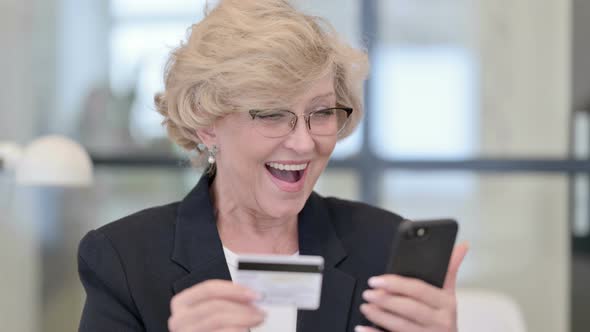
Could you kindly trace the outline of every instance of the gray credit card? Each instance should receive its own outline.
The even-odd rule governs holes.
[[[322,275],[324,263],[323,256],[307,256],[303,255],[297,256],[269,255],[239,255],[238,260],[238,267],[234,277],[234,282],[249,288],[262,295],[262,299],[257,302],[264,305],[279,306],[293,306],[299,309],[312,310],[319,308],[322,282]]]

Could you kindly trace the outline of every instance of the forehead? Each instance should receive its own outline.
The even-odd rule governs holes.
[[[335,98],[334,79],[333,75],[328,75],[323,78],[319,80],[312,82],[308,88],[299,96],[295,100],[293,104],[295,105],[306,104],[318,99],[329,99],[331,100]]]
[[[304,108],[317,101],[326,100],[332,104],[336,99],[333,75],[327,75],[319,79],[315,80],[307,84],[298,91],[283,91],[279,89],[268,88],[257,91],[252,90],[250,93],[239,95],[239,98],[235,98],[237,107],[235,108],[240,110],[261,109],[281,109]]]

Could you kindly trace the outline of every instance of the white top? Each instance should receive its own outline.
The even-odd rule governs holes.
[[[271,306],[259,305],[259,307],[267,313],[265,321],[257,327],[250,329],[251,332],[274,332],[278,331],[285,332],[295,332],[297,323],[297,308],[289,306]],[[228,249],[224,246],[223,248],[226,260],[232,279],[234,279],[234,275],[237,268],[237,259],[238,255]],[[293,255],[299,255],[298,251]]]

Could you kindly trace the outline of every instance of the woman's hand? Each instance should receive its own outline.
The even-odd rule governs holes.
[[[443,288],[441,289],[417,279],[390,274],[374,277],[369,280],[369,285],[373,288],[365,291],[362,296],[368,303],[360,305],[361,312],[372,322],[388,331],[403,332],[457,332],[457,321],[455,289],[457,273],[468,248],[467,244],[460,244],[454,248]],[[357,326],[355,332],[379,332],[376,328],[361,326]]]
[[[255,292],[226,280],[209,280],[190,287],[173,297],[170,304],[171,308],[171,315],[168,321],[168,327],[171,332],[183,332],[187,331],[194,332],[209,331],[230,332],[246,332],[250,328],[257,326],[264,321],[265,313],[252,303],[259,297]]]

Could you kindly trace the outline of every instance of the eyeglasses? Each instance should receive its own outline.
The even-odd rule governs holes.
[[[288,135],[296,126],[299,116],[303,116],[310,134],[318,136],[333,136],[337,135],[346,127],[353,109],[344,107],[332,107],[318,110],[304,114],[298,115],[288,110],[251,110],[249,111],[257,131],[262,135],[269,138],[278,138]]]

